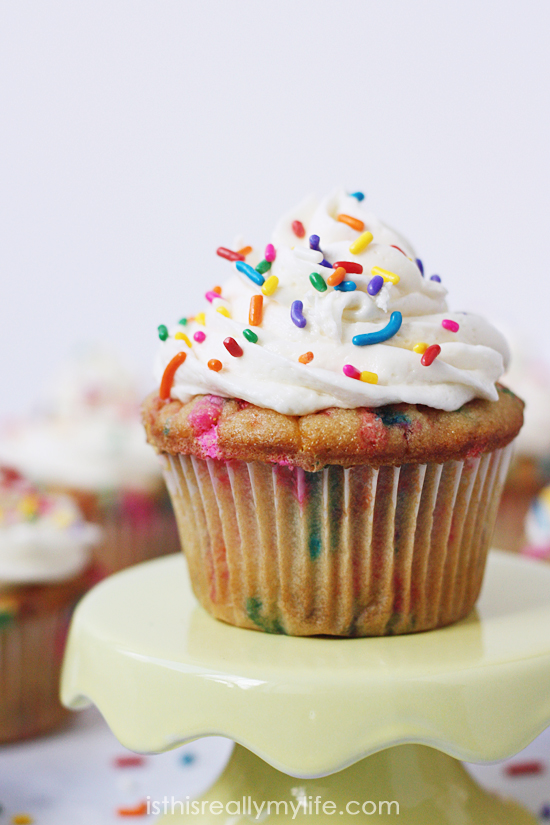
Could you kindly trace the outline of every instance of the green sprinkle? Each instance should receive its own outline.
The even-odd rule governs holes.
[[[310,281],[312,285],[317,291],[322,292],[327,291],[327,285],[325,281],[322,276],[318,273],[312,272],[309,277]]]
[[[243,332],[244,337],[250,342],[253,343],[257,343],[258,339],[258,336],[252,330],[248,329],[244,329]]]
[[[181,318],[178,322],[179,325],[183,325],[184,326],[188,324],[187,318],[183,317],[185,318]]]
[[[271,262],[270,262],[266,260],[262,260],[255,268],[258,273],[263,274],[271,269]]]
[[[167,327],[162,324],[158,326],[158,334],[161,341],[165,341],[168,337],[169,333]]]

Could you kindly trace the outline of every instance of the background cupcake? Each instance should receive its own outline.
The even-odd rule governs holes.
[[[90,550],[100,539],[100,529],[95,525],[85,523],[75,502],[67,496],[44,494],[12,471],[0,471],[0,743],[39,734],[52,728],[61,722],[67,713],[61,706],[58,698],[60,669],[66,632],[72,610],[76,602],[97,578],[90,564]]]
[[[495,385],[508,360],[507,344],[497,331],[476,314],[448,312],[440,276],[424,277],[423,266],[408,242],[364,209],[362,193],[337,193],[319,202],[309,198],[280,221],[263,257],[252,250],[219,248],[218,254],[232,262],[234,274],[226,284],[207,290],[205,311],[160,332],[163,340],[157,362],[159,393],[149,397],[143,413],[149,440],[162,454],[196,596],[213,615],[239,626],[290,634],[375,635],[425,630],[459,620],[473,607],[481,586],[486,555],[511,451],[510,444],[522,424],[522,401]]]
[[[163,481],[157,457],[145,440],[139,418],[138,392],[134,379],[112,354],[98,349],[88,349],[72,360],[53,383],[46,411],[31,418],[4,426],[0,443],[0,463],[16,469],[47,490],[68,492],[76,498],[87,519],[102,525],[102,542],[94,551],[96,559],[106,574],[140,561],[179,550],[179,543],[172,509]]]

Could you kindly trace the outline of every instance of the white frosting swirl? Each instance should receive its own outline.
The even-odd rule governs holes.
[[[495,384],[508,361],[508,348],[502,335],[478,315],[447,312],[443,285],[422,276],[409,243],[365,209],[356,198],[339,192],[318,202],[310,197],[277,224],[272,240],[277,256],[265,278],[275,274],[280,283],[272,296],[263,298],[263,319],[260,327],[249,327],[249,299],[262,288],[237,271],[223,287],[222,296],[205,307],[205,325],[192,321],[185,327],[175,326],[161,346],[156,365],[156,377],[159,382],[168,363],[181,349],[188,354],[185,363],[176,371],[171,396],[185,402],[195,395],[204,393],[237,398],[286,414],[302,415],[330,407],[371,407],[400,402],[417,403],[452,411],[475,397],[497,400]],[[353,261],[363,265],[363,273],[346,276],[356,284],[355,291],[343,292],[330,287],[324,293],[314,289],[308,278],[313,271],[327,278],[332,272],[318,261],[322,255],[309,252],[310,235],[318,235],[324,258],[331,264],[338,261]],[[354,336],[383,329],[394,311],[402,313],[402,325],[396,335],[381,343],[358,347],[351,342]],[[350,246],[359,236],[359,231],[336,219],[341,213],[361,220],[374,239],[360,254],[350,254]],[[386,282],[377,296],[366,292],[375,266],[399,276],[398,284]],[[421,365],[421,355],[412,349],[417,343],[439,344],[442,350],[430,367]],[[378,375],[378,384],[348,378],[342,368],[347,365]],[[291,319],[291,305],[302,300],[306,326],[300,329]],[[232,357],[222,343],[228,336],[236,340],[244,352],[243,357]],[[299,240],[291,228],[296,219],[305,227],[305,236]],[[448,331],[441,325],[444,318],[459,323],[459,332]],[[249,343],[242,335],[246,327],[258,334],[258,343]],[[218,373],[208,368],[209,359],[218,359],[224,366]],[[183,332],[191,339],[191,349],[174,335]],[[299,363],[299,357],[310,351],[314,357],[308,364]],[[263,256],[250,254],[246,261],[254,266]],[[207,336],[201,344],[192,339],[198,330]],[[218,307],[225,307],[231,317],[218,313]]]
[[[5,585],[39,584],[67,580],[80,573],[88,563],[91,546],[98,542],[101,532],[99,527],[84,522],[76,504],[67,496],[45,495],[33,489],[26,482],[20,481],[0,485],[0,589]]]

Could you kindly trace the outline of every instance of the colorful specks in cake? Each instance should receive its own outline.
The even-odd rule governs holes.
[[[302,301],[296,300],[291,305],[290,313],[292,322],[299,328],[303,328],[307,325],[307,321],[303,313],[303,305]]]
[[[373,234],[369,231],[365,231],[350,245],[349,250],[352,254],[361,254],[373,240]]]
[[[327,289],[327,284],[324,279],[320,274],[316,272],[312,272],[309,277],[309,279],[313,287],[319,292],[325,292]]]
[[[213,371],[215,372],[219,372],[223,369],[221,368],[223,367],[222,362],[217,359],[210,359],[207,364],[208,368]]]
[[[336,219],[339,222],[343,223],[347,225],[353,229],[359,232],[363,232],[364,228],[364,222],[349,215],[345,214],[339,214]]]
[[[188,417],[188,422],[192,428],[194,437],[198,438],[211,430],[215,427],[221,415],[225,401],[219,396],[210,395],[198,399]]]
[[[277,276],[271,274],[266,280],[262,288],[262,293],[266,296],[272,296],[277,289],[279,284],[279,280]]]
[[[249,322],[251,326],[261,326],[263,315],[263,296],[258,294],[251,297],[249,308]]]
[[[235,339],[231,337],[227,337],[223,342],[226,349],[232,357],[242,357],[243,353],[243,349],[241,347]]]
[[[223,258],[232,262],[240,260],[240,261],[244,260],[244,256],[240,253],[236,252],[224,247],[219,247],[216,251],[217,255]]]
[[[387,340],[394,336],[400,330],[402,323],[402,314],[398,311],[393,311],[389,320],[385,327],[375,332],[357,335],[352,338],[352,343],[357,346],[373,345]]]
[[[261,600],[257,598],[251,597],[246,600],[246,612],[249,619],[265,632],[275,634],[286,634],[278,618],[265,617],[262,615],[263,605]]]
[[[371,268],[371,276],[381,276],[385,282],[389,282],[393,284],[397,284],[400,280],[400,276],[388,270],[382,268],[377,266]]]
[[[250,265],[243,261],[236,261],[236,267],[239,272],[243,274],[256,284],[256,285],[261,286],[266,282],[262,274],[258,272]]]
[[[441,282],[441,278],[439,275],[435,274],[431,276],[430,275],[430,280],[440,283]]]
[[[426,349],[422,356],[421,360],[421,364],[427,367],[431,365],[439,355],[441,351],[441,347],[437,344],[433,344]]]
[[[200,330],[195,332],[193,336],[194,340],[198,343],[203,343],[206,338],[206,334],[202,331],[201,332]]]
[[[247,328],[243,330],[243,335],[247,341],[254,344],[258,342],[258,338],[257,334],[250,329]]]
[[[346,276],[346,269],[342,266],[336,268],[333,272],[327,279],[327,285],[335,287],[342,283]]]
[[[169,362],[164,371],[161,381],[159,392],[159,396],[161,400],[169,400],[171,391],[175,374],[178,369],[185,361],[187,356],[185,352],[179,352]]]
[[[309,351],[299,356],[298,361],[303,364],[309,364],[314,358],[314,356],[313,352]]]
[[[357,287],[356,282],[349,280],[343,280],[342,282],[334,287],[335,290],[344,292],[348,292],[355,291]]]
[[[275,248],[272,243],[268,243],[265,249],[264,256],[267,261],[271,263],[275,261],[276,257],[276,252]]]
[[[166,325],[162,324],[158,326],[158,335],[160,340],[163,341],[167,340],[169,334]]]
[[[374,415],[381,421],[385,427],[403,426],[407,427],[411,425],[411,420],[406,414],[394,409],[391,405],[386,405],[388,406],[378,408],[374,411]]]
[[[451,332],[455,333],[459,331],[459,325],[456,321],[449,319],[445,319],[441,321],[441,326],[445,329]]]
[[[426,351],[428,348],[428,344],[425,342],[418,342],[418,343],[414,345],[413,350],[415,353],[423,355]]]
[[[294,220],[291,225],[293,233],[299,238],[305,237],[305,229],[302,222],[298,220]]]

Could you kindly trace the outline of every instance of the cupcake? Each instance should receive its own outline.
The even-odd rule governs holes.
[[[526,541],[524,528],[526,516],[532,503],[544,486],[550,483],[550,366],[538,357],[533,357],[531,348],[526,345],[512,345],[512,366],[503,378],[503,383],[522,396],[525,402],[525,422],[516,441],[514,454],[506,481],[497,517],[494,544],[503,549],[519,552]]]
[[[72,610],[77,600],[96,580],[90,563],[90,549],[99,540],[99,527],[85,523],[75,502],[65,495],[45,495],[12,471],[0,471],[0,742],[6,742],[40,734],[58,725],[67,716],[58,699],[60,669],[66,632]]]
[[[149,441],[161,454],[196,597],[213,616],[240,627],[294,635],[365,636],[417,632],[449,624],[467,616],[478,596],[500,495],[514,439],[522,424],[522,401],[496,383],[507,365],[509,349],[500,333],[477,315],[447,311],[446,292],[439,276],[424,277],[423,266],[408,242],[365,209],[362,194],[337,193],[318,202],[310,198],[280,220],[263,256],[249,249],[217,249],[234,273],[224,285],[209,288],[203,312],[161,331],[162,341],[155,369],[160,388],[145,401],[143,416]]]
[[[131,374],[109,353],[95,349],[87,349],[69,363],[52,385],[46,411],[29,419],[6,424],[0,437],[0,463],[14,468],[45,490],[67,493],[76,498],[87,519],[101,525],[103,539],[94,551],[95,559],[106,575],[135,563],[180,549],[174,516],[157,457],[145,440],[139,417],[138,390]]]
[[[539,559],[550,560],[550,484],[539,493],[532,503],[526,515],[523,534],[525,539],[522,549],[522,554]]]

